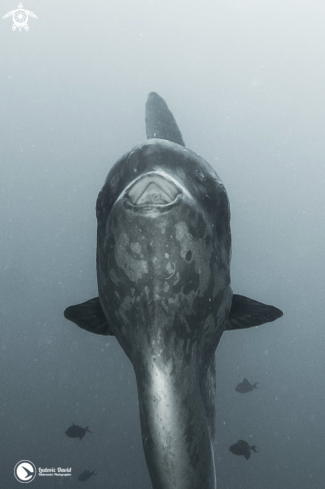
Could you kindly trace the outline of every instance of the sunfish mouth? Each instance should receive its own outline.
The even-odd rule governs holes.
[[[130,189],[127,190],[126,195],[130,203],[134,206],[157,206],[155,205],[162,206],[171,204],[176,201],[177,196],[181,193],[181,189],[171,180],[160,174],[153,172],[149,172],[134,182]]]

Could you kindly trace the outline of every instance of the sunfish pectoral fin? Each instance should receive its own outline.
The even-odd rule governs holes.
[[[283,315],[282,311],[273,306],[267,305],[234,293],[231,307],[226,325],[225,330],[231,330],[248,328],[260,325],[269,322],[271,322],[279,318]]]
[[[114,334],[108,323],[104,314],[98,297],[96,297],[80,304],[71,306],[65,309],[64,314],[65,318],[75,323],[81,328],[93,333],[101,335],[114,335]]]
[[[147,97],[145,118],[146,124],[146,133],[148,139],[152,138],[165,139],[178,144],[185,146],[181,133],[173,116],[164,100],[155,92],[151,92]]]

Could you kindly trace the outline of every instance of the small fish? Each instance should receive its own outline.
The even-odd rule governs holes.
[[[242,382],[238,384],[235,388],[236,391],[240,393],[246,393],[258,388],[258,386],[257,388],[258,382],[251,384],[245,377]]]
[[[90,433],[92,433],[89,429],[89,427],[88,426],[84,428],[74,424],[72,424],[65,432],[66,435],[71,438],[75,438],[79,437],[80,441],[85,435],[86,431]]]
[[[250,446],[247,442],[243,440],[239,440],[238,442],[234,444],[229,447],[229,451],[234,454],[239,456],[242,455],[248,460],[250,458],[251,452],[252,451],[256,452],[257,454],[256,446]]]
[[[85,470],[79,475],[78,480],[81,481],[85,481],[89,479],[92,475],[97,475],[94,469],[92,472],[88,470]]]

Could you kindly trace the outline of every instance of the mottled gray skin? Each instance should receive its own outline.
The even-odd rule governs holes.
[[[111,328],[133,365],[137,379],[143,445],[147,463],[154,489],[214,489],[216,485],[213,448],[215,410],[214,406],[215,382],[214,354],[224,328],[232,302],[232,291],[230,285],[230,259],[231,251],[229,203],[224,187],[209,164],[190,150],[172,142],[158,139],[150,139],[121,158],[111,170],[97,201],[98,236],[97,253],[97,269],[100,304]],[[148,173],[162,175],[178,187],[178,195],[170,204],[153,204],[133,205],[128,195],[134,182]]]

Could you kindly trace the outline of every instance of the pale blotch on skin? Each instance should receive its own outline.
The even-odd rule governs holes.
[[[162,234],[165,234],[166,228],[165,222],[159,222],[161,223],[157,223],[159,229],[160,229]]]
[[[118,285],[119,281],[119,280],[116,273],[115,269],[110,269],[108,273],[109,273],[109,277],[112,282],[116,285]]]
[[[129,239],[126,233],[124,231],[118,235],[118,239],[116,240],[115,255],[116,262],[119,268],[123,270],[132,282],[137,282],[137,280],[141,279],[143,275],[148,273],[148,263],[146,260],[138,259],[133,258],[127,250],[127,248],[129,245]],[[132,243],[136,250],[140,250],[141,252],[141,247],[139,243]],[[131,250],[133,248],[130,246]],[[137,251],[134,252],[138,253]]]
[[[141,253],[141,245],[138,242],[132,243],[130,245],[131,250],[135,253],[140,254],[141,254],[143,258],[143,255]]]
[[[126,315],[126,312],[131,310],[132,306],[134,302],[134,298],[133,300],[129,295],[125,297],[121,303],[119,309],[120,316],[122,317],[124,324],[128,324],[129,323],[128,319]]]
[[[206,291],[208,287],[211,274],[210,266],[209,262],[210,258],[210,254],[205,251],[204,248],[206,245],[204,239],[194,239],[191,234],[185,221],[181,221],[175,225],[176,231],[176,239],[180,242],[181,248],[181,257],[186,261],[186,255],[188,251],[192,251],[192,256],[191,261],[195,261],[195,271],[199,274],[200,280],[200,287],[202,294]]]
[[[167,278],[171,278],[171,276],[173,276],[175,272],[176,268],[174,263],[172,263],[168,262],[166,266],[166,268],[167,272],[171,275]]]

